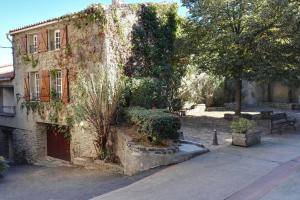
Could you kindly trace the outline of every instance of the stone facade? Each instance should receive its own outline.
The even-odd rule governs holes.
[[[124,133],[122,129],[117,129],[114,135],[114,151],[116,155],[120,158],[120,161],[123,166],[123,170],[124,174],[129,175],[133,175],[143,171],[161,166],[165,166],[182,162],[192,158],[192,157],[208,152],[208,150],[202,146],[196,143],[192,143],[187,141],[181,141],[181,142],[168,147],[147,147],[134,143],[130,137]],[[192,152],[185,152],[179,149],[183,143],[192,144],[196,146],[200,146],[200,149]]]
[[[268,101],[267,90],[267,84],[265,84],[254,82],[243,81],[243,104],[249,106],[253,105],[256,106]],[[271,98],[272,102],[277,103],[278,103],[279,107],[278,108],[280,107],[280,103],[284,104],[289,103],[300,103],[300,88],[293,88],[291,91],[291,95],[289,98],[289,88],[286,86],[278,82],[274,82],[270,84],[270,90]]]
[[[69,107],[76,103],[75,92],[72,85],[76,70],[81,66],[83,59],[88,60],[86,63],[87,70],[91,70],[95,65],[94,59],[98,59],[100,64],[108,68],[112,81],[116,75],[118,66],[126,63],[131,54],[131,46],[132,30],[138,23],[138,12],[142,5],[127,5],[123,4],[104,7],[104,15],[107,20],[105,27],[99,33],[99,27],[94,24],[89,24],[86,28],[80,29],[74,24],[69,16],[50,20],[18,29],[10,31],[12,38],[14,50],[13,55],[14,56],[15,78],[12,82],[14,86],[14,96],[13,101],[16,106],[16,116],[8,118],[4,116],[0,116],[0,127],[8,127],[12,129],[13,151],[13,157],[16,162],[24,162],[33,163],[47,155],[47,126],[52,124],[67,125],[67,112]],[[50,111],[46,109],[42,117],[38,112],[28,111],[21,106],[22,102],[26,101],[26,81],[25,76],[33,72],[39,72],[46,71],[50,74],[51,70],[59,70],[68,69],[68,95],[70,102],[63,105],[62,111],[59,114],[59,121],[54,123],[50,118]],[[89,133],[79,124],[75,124],[70,130],[71,139],[70,146],[71,161],[77,157],[87,157],[94,158],[98,156],[94,146],[95,135]],[[38,46],[38,52],[30,54],[29,37],[37,33],[38,37],[43,37],[43,33],[48,33],[53,30],[65,30],[67,44],[59,50],[49,50],[51,43],[49,40],[48,48],[40,50]],[[0,144],[6,141],[0,131]],[[24,53],[24,38],[27,40],[26,46],[27,52]],[[64,41],[64,37],[62,36],[62,45]],[[42,42],[38,44],[47,44]]]

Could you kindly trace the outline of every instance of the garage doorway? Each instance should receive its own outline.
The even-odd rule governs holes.
[[[13,129],[11,128],[1,127],[1,132],[2,136],[1,139],[3,140],[0,147],[0,155],[4,156],[6,159],[12,162],[14,161],[13,141],[13,134],[12,136]]]
[[[70,151],[70,147],[69,130],[67,127],[63,127],[54,125],[48,125],[47,128],[47,155],[52,157],[68,161],[71,161]]]

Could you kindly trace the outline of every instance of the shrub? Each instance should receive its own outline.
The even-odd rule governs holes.
[[[139,106],[150,109],[154,107],[159,108],[166,108],[167,104],[167,97],[164,93],[163,91],[164,85],[159,79],[155,78],[145,77],[147,78],[130,78],[132,79],[127,82],[125,92],[126,92],[128,104],[131,106]]]
[[[182,99],[187,102],[199,104],[200,103],[204,103],[208,106],[224,106],[224,77],[218,77],[204,73],[199,74],[197,69],[193,66],[189,66],[186,75],[182,78],[181,85],[179,92]]]
[[[139,133],[144,134],[150,137],[154,142],[158,142],[164,139],[178,139],[179,135],[178,131],[180,128],[180,119],[176,116],[166,110],[162,109],[155,109],[149,110],[139,107],[131,107],[126,110],[126,116],[128,121],[133,124],[137,125]]]
[[[4,158],[0,156],[0,177],[4,175],[4,173],[8,168],[8,166]]]
[[[255,123],[254,122],[244,118],[237,118],[239,119],[234,120],[231,125],[231,127],[235,133],[245,134],[247,131],[255,126]]]

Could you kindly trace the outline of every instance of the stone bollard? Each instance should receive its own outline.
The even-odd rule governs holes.
[[[214,145],[218,145],[218,139],[217,134],[217,130],[216,129],[214,130],[213,143],[212,144]]]

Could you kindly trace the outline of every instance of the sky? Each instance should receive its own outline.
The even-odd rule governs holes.
[[[45,20],[60,16],[65,14],[82,10],[89,5],[93,3],[111,4],[111,0],[42,0],[16,0],[12,1],[0,0],[0,47],[10,47],[11,45],[9,41],[7,40],[6,35],[10,30]],[[11,49],[0,48],[0,65],[5,64],[12,64],[12,53]],[[126,3],[132,3],[155,2],[162,2],[162,0],[122,0]],[[179,11],[179,15],[186,16],[186,9],[180,6]],[[173,2],[177,3],[181,6],[180,0],[166,0],[165,2]]]

